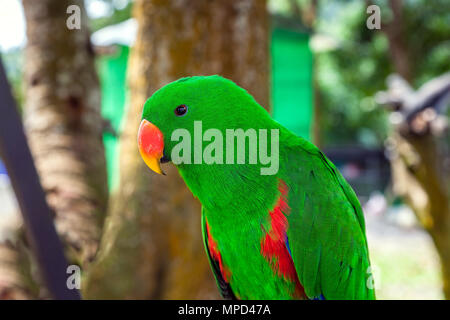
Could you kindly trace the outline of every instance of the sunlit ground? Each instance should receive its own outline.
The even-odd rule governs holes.
[[[414,223],[412,213],[405,212],[394,215],[366,217],[367,234],[372,263],[375,267],[377,295],[377,299],[443,299],[440,268],[439,260],[431,239],[428,234]]]

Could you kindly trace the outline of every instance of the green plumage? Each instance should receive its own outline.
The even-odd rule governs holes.
[[[220,288],[225,295],[245,299],[285,299],[302,298],[299,288],[303,287],[306,298],[345,299],[375,299],[374,290],[370,288],[369,258],[362,210],[356,195],[335,167],[314,145],[295,135],[270,118],[269,114],[245,91],[229,80],[217,76],[184,78],[170,84],[157,91],[145,104],[143,118],[155,124],[164,135],[165,155],[170,156],[177,142],[171,139],[172,131],[183,127],[194,136],[194,121],[202,121],[203,132],[213,128],[225,135],[227,129],[279,129],[279,169],[275,175],[261,175],[260,169],[268,166],[261,164],[237,164],[236,152],[234,152],[234,164],[192,164],[177,164],[180,173],[189,188],[202,204],[202,227],[207,253]],[[277,267],[280,257],[268,258],[263,252],[263,238],[270,233],[280,256],[289,259],[301,286],[287,273],[280,273]],[[273,234],[275,223],[286,219],[284,237],[281,242]],[[188,105],[188,112],[183,117],[177,117],[173,110],[180,105]],[[284,199],[288,207],[282,210],[282,215],[276,215],[276,206]],[[280,192],[280,182],[287,186],[285,200]],[[191,150],[195,149],[194,139],[189,142]],[[246,147],[246,159],[249,159],[249,147]],[[210,142],[203,142],[203,150]]]

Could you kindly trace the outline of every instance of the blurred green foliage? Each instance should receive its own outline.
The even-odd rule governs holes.
[[[316,32],[326,34],[337,41],[338,47],[334,50],[316,54],[317,77],[321,97],[320,106],[323,110],[321,124],[325,144],[339,144],[360,143],[364,145],[381,145],[388,131],[386,116],[375,104],[373,97],[377,91],[385,89],[385,80],[388,75],[395,72],[390,55],[388,39],[382,30],[369,30],[366,26],[366,20],[369,15],[366,12],[366,1],[335,1],[325,0],[320,2],[319,12],[315,25]],[[403,15],[405,40],[411,63],[412,85],[416,88],[428,80],[450,70],[450,2],[446,0],[405,0]],[[393,16],[386,1],[372,1],[380,6],[382,24],[389,23]]]
[[[381,145],[387,134],[387,123],[385,113],[375,105],[373,96],[377,91],[384,88],[386,77],[393,72],[389,59],[388,44],[386,37],[383,33],[370,30],[366,27],[367,14],[365,12],[366,8],[363,1],[338,2],[328,5],[328,1],[323,1],[316,22],[316,33],[324,34],[336,41],[337,49],[316,54],[316,70],[317,82],[320,92],[320,105],[322,117],[320,118],[324,144],[362,144],[366,146]]]
[[[334,48],[315,53],[315,74],[319,91],[320,125],[323,145],[362,144],[366,146],[382,145],[388,131],[387,115],[375,105],[373,97],[377,91],[385,89],[385,81],[388,75],[395,72],[389,52],[389,42],[383,30],[369,30],[366,26],[366,20],[369,15],[366,11],[369,2],[380,6],[382,24],[389,23],[393,17],[389,5],[389,0],[373,1],[349,0],[318,0],[315,20],[313,26],[314,34],[334,44]],[[417,88],[428,80],[450,70],[450,0],[403,0],[403,24],[405,39],[411,62],[412,85]],[[269,0],[269,8],[278,13],[293,16],[309,8],[315,2],[312,0]]]
[[[132,1],[128,0],[122,0],[119,6],[116,1],[112,0],[101,0],[110,6],[110,14],[99,18],[94,19],[90,19],[90,27],[92,32],[94,32],[105,27],[119,23],[131,18]],[[124,5],[123,7],[123,3],[127,3]]]

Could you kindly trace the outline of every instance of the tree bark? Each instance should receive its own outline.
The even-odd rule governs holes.
[[[26,49],[25,73],[26,91],[26,106],[24,112],[24,125],[42,184],[47,196],[47,201],[55,213],[55,222],[57,229],[65,244],[72,260],[84,266],[95,256],[99,241],[101,226],[107,203],[106,167],[102,139],[102,120],[100,114],[100,91],[94,64],[94,56],[90,41],[86,15],[82,0],[24,0],[23,4],[26,18],[28,43]],[[65,12],[70,5],[77,5],[81,10],[81,29],[68,30],[66,20],[70,15]]]
[[[213,1],[202,0],[188,1],[137,0],[133,12],[139,24],[137,38],[130,60],[129,72],[131,99],[124,130],[121,136],[120,183],[121,188],[111,200],[111,206],[98,258],[88,277],[84,293],[87,298],[183,299],[217,298],[218,294],[202,243],[200,220],[200,206],[188,190],[172,164],[164,168],[168,176],[158,176],[150,171],[141,159],[137,147],[137,132],[144,102],[155,90],[182,76],[219,74],[231,79],[249,91],[262,106],[269,107],[268,85],[268,20],[265,0]]]
[[[30,272],[29,256],[26,254],[25,247],[21,245],[17,239],[0,239],[0,300],[24,300],[35,299],[39,294],[37,289],[34,285]],[[18,234],[17,229],[14,233]]]
[[[399,73],[403,78],[409,82],[411,82],[413,74],[407,42],[407,38],[405,34],[403,16],[403,0],[390,0],[389,5],[392,12],[392,20],[388,23],[381,26],[389,40],[389,48],[391,59],[397,73]]]
[[[390,136],[396,149],[391,158],[391,164],[393,175],[393,184],[394,192],[404,198],[415,214],[421,224],[432,238],[441,261],[444,297],[450,300],[450,196],[447,189],[448,177],[442,175],[445,171],[440,160],[436,138],[431,135],[419,136],[401,134],[397,132]]]
[[[439,162],[438,139],[429,131],[422,134],[411,134],[408,130],[416,124],[405,122],[406,126],[396,126],[390,138],[393,143],[394,152],[391,161],[394,191],[405,199],[416,215],[423,227],[428,231],[434,242],[442,263],[443,292],[446,298],[450,300],[450,197],[447,186],[449,177],[443,176],[444,170]],[[392,20],[388,23],[383,25],[382,29],[388,38],[392,64],[397,72],[407,83],[411,83],[414,77],[414,70],[408,47],[408,36],[405,32],[403,14],[403,0],[390,0],[389,5],[392,12]],[[399,87],[403,92],[397,91],[395,99],[402,100],[395,103],[400,112],[406,114],[411,111],[411,107],[406,102],[409,94],[413,94],[412,89],[404,86]],[[415,118],[427,126],[420,115]],[[410,99],[409,103],[417,98]],[[427,105],[423,107],[434,107]]]
[[[450,75],[445,74],[426,83],[415,92],[403,78],[396,76],[388,77],[388,91],[379,93],[376,98],[380,104],[387,105],[396,112],[396,121],[392,122],[393,130],[388,141],[388,148],[392,171],[393,190],[397,195],[401,196],[412,209],[424,229],[429,233],[433,240],[442,265],[443,290],[446,298],[450,300],[450,216],[449,171],[445,167],[445,157],[442,153],[442,143],[447,143],[441,136],[445,129],[442,121],[445,116],[439,114],[440,109],[448,99],[450,91]]]

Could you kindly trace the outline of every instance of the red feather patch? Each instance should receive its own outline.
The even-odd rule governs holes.
[[[304,297],[305,295],[303,287],[300,283],[290,254],[286,242],[287,241],[286,232],[288,225],[287,215],[289,215],[289,211],[290,209],[286,199],[288,194],[288,188],[285,182],[280,179],[278,187],[280,195],[274,208],[269,212],[270,226],[269,231],[265,230],[266,234],[261,241],[261,253],[269,262],[275,273],[284,278],[295,283],[297,296]]]
[[[220,271],[224,280],[228,282],[229,277],[231,274],[229,270],[224,266],[223,262],[217,243],[213,238],[211,235],[208,222],[206,221],[207,238],[209,251],[212,259],[216,260],[218,262]]]

